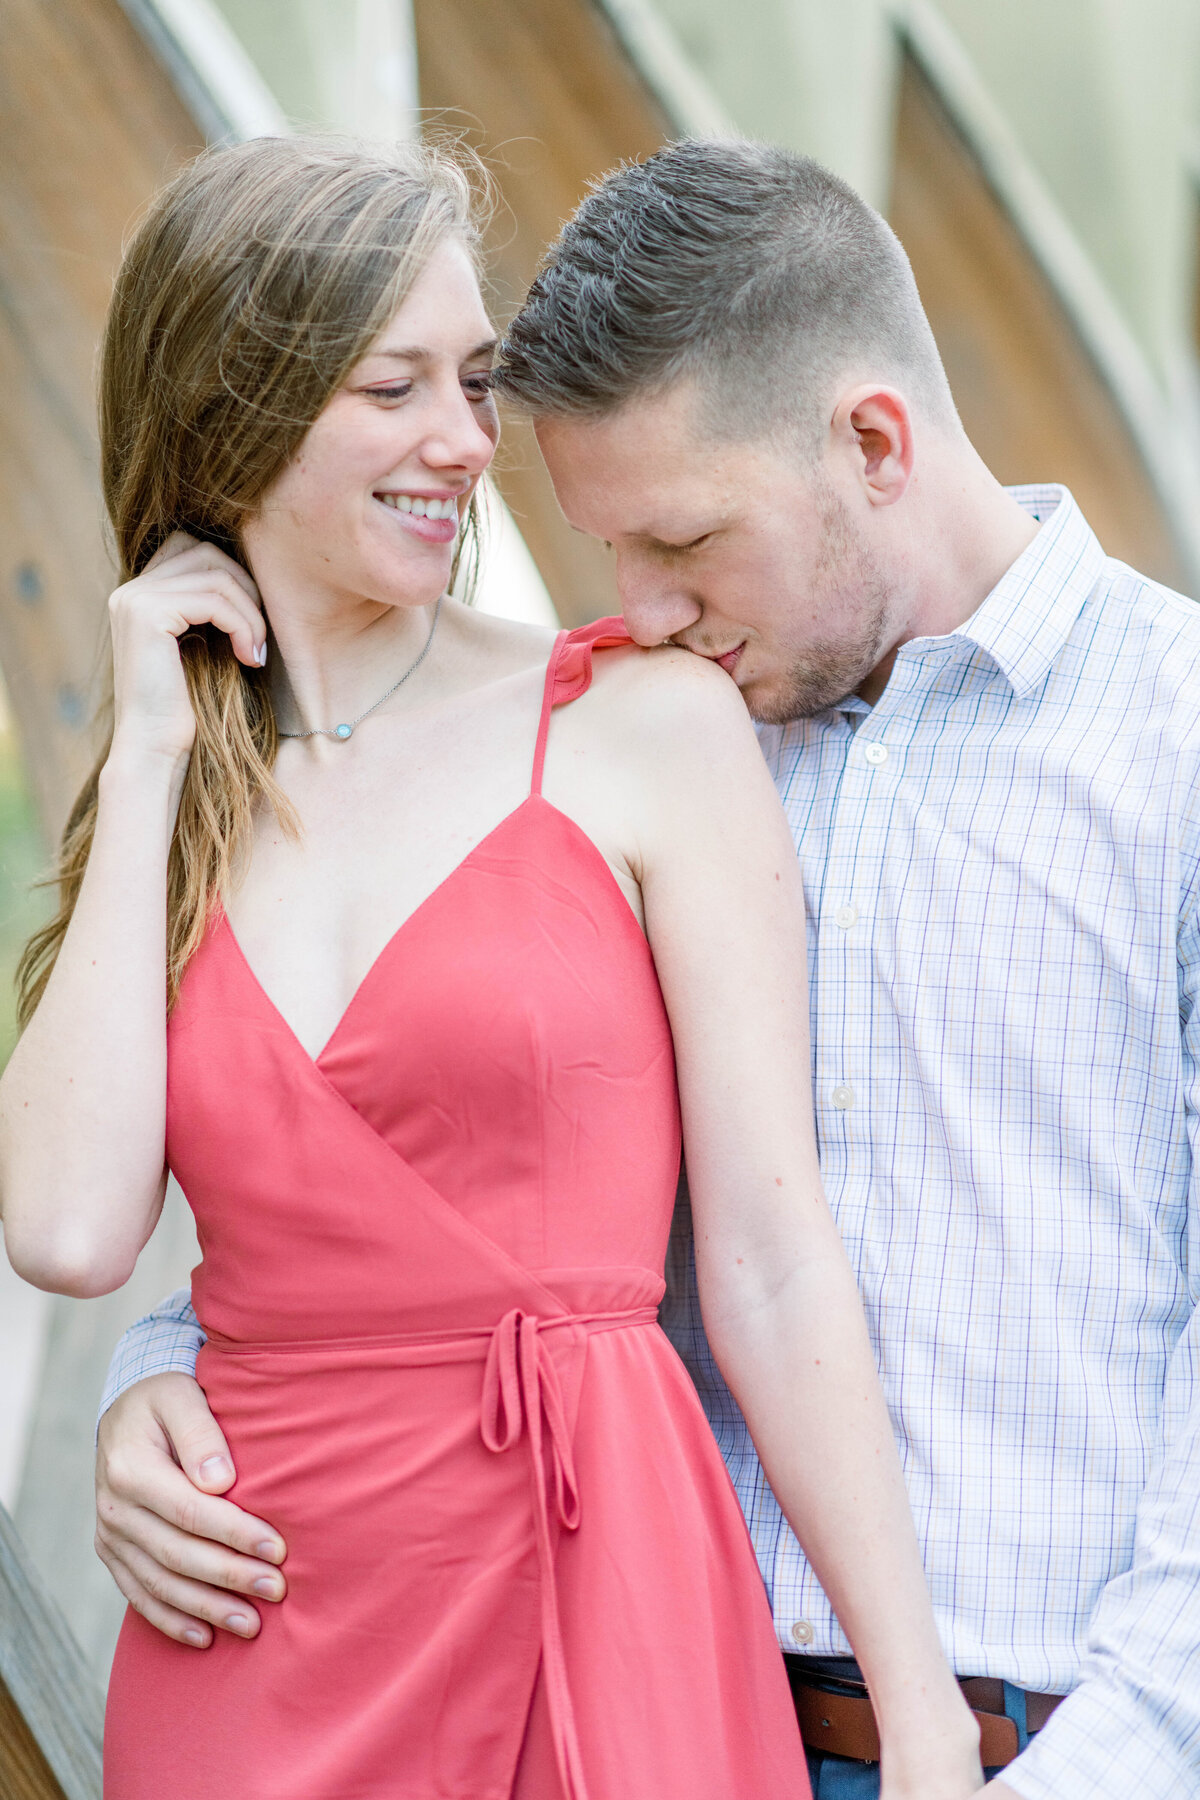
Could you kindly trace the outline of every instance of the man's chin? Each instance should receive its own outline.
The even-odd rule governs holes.
[[[815,717],[833,708],[853,693],[862,676],[820,683],[804,680],[798,681],[793,676],[773,682],[763,679],[749,683],[740,691],[752,719],[758,724],[777,726]]]

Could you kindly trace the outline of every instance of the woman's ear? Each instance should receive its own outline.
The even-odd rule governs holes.
[[[914,435],[909,405],[898,389],[864,384],[841,396],[832,421],[832,439],[852,457],[856,475],[870,504],[878,506],[892,505],[904,496],[914,467]]]

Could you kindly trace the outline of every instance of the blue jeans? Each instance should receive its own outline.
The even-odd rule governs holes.
[[[880,1780],[879,1765],[863,1763],[808,1750],[807,1759],[813,1800],[878,1800]],[[984,1770],[987,1778],[1000,1773],[998,1769]]]
[[[809,1751],[807,1757],[813,1800],[878,1800],[880,1781],[879,1765],[855,1762],[842,1758]]]

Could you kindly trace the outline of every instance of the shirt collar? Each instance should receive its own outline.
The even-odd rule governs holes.
[[[1042,527],[974,613],[952,636],[971,640],[991,657],[1020,698],[1043,684],[1105,566],[1106,556],[1067,488],[1057,484],[1009,487],[1007,491]]]

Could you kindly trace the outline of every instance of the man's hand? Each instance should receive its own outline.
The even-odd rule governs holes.
[[[232,1595],[279,1601],[287,1589],[279,1567],[287,1550],[277,1531],[220,1497],[233,1484],[235,1473],[229,1449],[198,1384],[185,1374],[169,1373],[146,1378],[126,1391],[107,1412],[100,1423],[97,1462],[97,1552],[128,1601],[147,1621],[174,1640],[200,1648],[210,1645],[214,1626],[248,1639],[259,1633],[260,1621],[255,1607]]]

